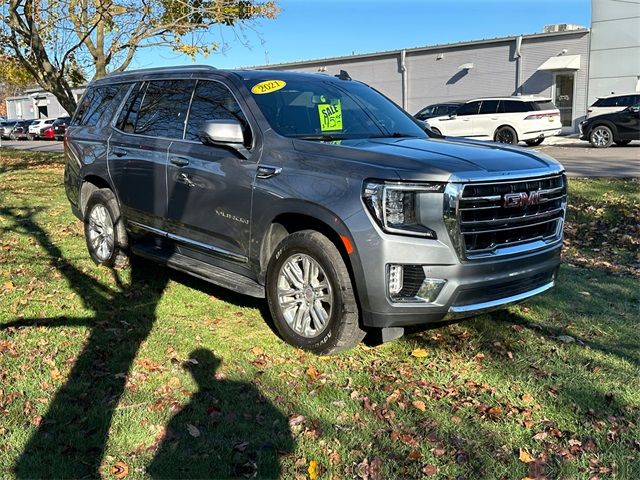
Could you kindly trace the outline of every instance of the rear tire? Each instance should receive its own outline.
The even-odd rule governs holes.
[[[129,262],[127,253],[128,239],[116,197],[110,190],[102,188],[93,192],[89,198],[84,213],[84,229],[85,239],[89,253],[93,261],[97,264],[113,268],[125,268]]]
[[[514,145],[518,143],[518,139],[516,131],[512,128],[508,126],[504,126],[497,129],[494,136],[494,141],[501,143],[508,144],[512,144]]]
[[[266,280],[266,291],[269,308],[276,328],[282,337],[287,343],[320,355],[334,353],[354,347],[364,338],[365,332],[359,327],[359,312],[349,273],[340,252],[330,240],[319,232],[311,230],[303,230],[287,236],[277,247],[268,264]]]
[[[622,147],[627,145],[632,141],[630,140],[619,140],[615,141],[615,143],[616,145]]]
[[[434,127],[431,127],[430,130],[434,133],[438,135],[442,136],[442,134],[440,130]]]
[[[531,140],[525,140],[525,143],[530,147],[538,146],[539,145],[543,143],[544,139],[544,137],[540,138],[539,138]]]
[[[599,125],[593,128],[589,136],[589,140],[592,146],[596,148],[608,148],[613,142],[613,135],[612,131],[608,126],[604,125]]]

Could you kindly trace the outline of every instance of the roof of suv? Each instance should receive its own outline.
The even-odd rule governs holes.
[[[634,91],[636,92],[618,93],[601,96],[595,97],[598,99],[604,99],[633,95],[640,95],[640,91]]]
[[[523,95],[521,96],[507,96],[485,97],[475,98],[467,101],[466,104],[472,101],[491,100],[500,100],[525,101],[532,102],[530,101],[545,102],[549,102],[553,100],[548,97],[537,96],[533,95]]]
[[[253,70],[232,70],[216,69],[215,67],[204,65],[196,65],[194,66],[176,66],[135,70],[119,73],[112,73],[92,83],[97,84],[109,84],[118,82],[142,80],[148,77],[160,77],[164,74],[191,74],[216,73],[226,76],[234,75],[244,80],[265,80],[274,79],[291,80],[305,78],[310,80],[320,78],[328,80],[342,81],[331,75],[320,73],[297,72],[291,71]]]

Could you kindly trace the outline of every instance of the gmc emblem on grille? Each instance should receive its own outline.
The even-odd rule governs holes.
[[[503,198],[503,204],[504,208],[534,205],[550,201],[544,196],[550,192],[547,190],[538,190],[527,193],[525,192],[505,194]]]

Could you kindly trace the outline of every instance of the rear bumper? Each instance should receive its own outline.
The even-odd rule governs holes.
[[[532,140],[540,138],[545,138],[561,134],[562,129],[555,127],[551,129],[544,129],[528,131],[523,133],[519,138],[519,140]]]

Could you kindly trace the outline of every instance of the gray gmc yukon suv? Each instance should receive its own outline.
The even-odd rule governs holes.
[[[566,202],[566,182],[561,165],[546,155],[518,148],[442,137],[424,131],[406,112],[370,87],[349,78],[345,71],[338,76],[269,71],[228,71],[198,66],[145,70],[107,76],[90,84],[66,133],[65,186],[72,210],[84,223],[87,246],[93,261],[108,266],[124,266],[128,253],[146,257],[243,294],[267,299],[276,329],[286,342],[319,353],[332,353],[360,343],[366,330],[379,329],[383,341],[400,337],[408,327],[471,316],[526,299],[553,287],[560,258]]]

